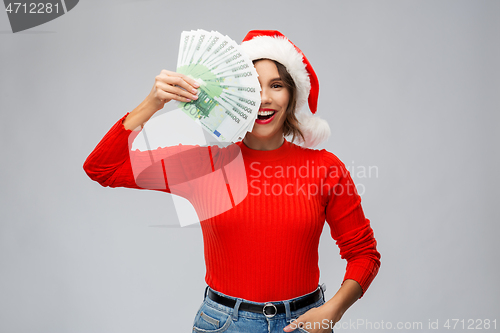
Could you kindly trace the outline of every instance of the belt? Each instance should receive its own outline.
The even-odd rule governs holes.
[[[286,312],[284,302],[277,302],[275,303],[269,302],[262,305],[242,301],[238,310],[264,314],[268,318],[272,318],[277,314]],[[301,299],[289,302],[290,307],[290,311],[295,311],[319,301],[322,297],[321,287],[314,292]],[[231,298],[226,297],[213,292],[209,287],[207,296],[213,301],[222,305],[233,308],[236,304],[236,300]]]

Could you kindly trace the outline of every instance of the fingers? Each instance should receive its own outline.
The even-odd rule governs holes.
[[[196,94],[191,93],[177,86],[165,83],[161,81],[158,81],[155,83],[156,87],[156,94],[160,100],[176,100],[182,102],[189,102],[198,98]]]
[[[156,97],[162,101],[168,101],[172,99],[183,102],[188,102],[198,98],[197,93],[198,93],[197,89],[199,85],[195,80],[182,74],[165,70],[162,70],[160,74],[155,79]]]
[[[187,90],[191,87],[195,89],[199,88],[200,85],[193,79],[183,74],[166,70],[162,70],[161,74],[172,77],[177,77],[181,79],[182,79],[182,83],[186,83],[185,84],[181,86]]]
[[[172,72],[163,69],[159,76],[160,80],[163,80],[165,83],[180,87],[191,93],[196,94],[197,92],[196,88],[199,88],[199,84],[193,79],[180,73]]]
[[[291,320],[293,321],[282,330],[285,332],[292,332],[296,330],[298,330],[299,327],[302,328],[304,324],[303,322],[299,322],[298,320],[300,318],[298,318],[294,320]]]

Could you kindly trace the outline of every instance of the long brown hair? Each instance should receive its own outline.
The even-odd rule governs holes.
[[[304,142],[304,137],[303,133],[299,130],[299,123],[295,115],[295,112],[297,100],[297,95],[295,82],[287,70],[285,66],[278,62],[273,60],[278,70],[279,76],[289,93],[289,102],[285,114],[286,117],[283,126],[283,135],[286,136],[292,135],[292,142],[300,136]],[[258,59],[253,61],[253,63],[263,59]]]

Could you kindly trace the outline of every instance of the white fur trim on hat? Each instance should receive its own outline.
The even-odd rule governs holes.
[[[304,141],[299,135],[298,143],[305,147],[315,147],[320,143],[327,140],[331,133],[330,128],[326,120],[322,119],[318,116],[307,112],[300,111],[296,113],[296,117],[299,122],[299,126],[301,131],[304,136]]]

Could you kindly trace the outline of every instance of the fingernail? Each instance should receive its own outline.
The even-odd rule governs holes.
[[[192,93],[196,95],[198,92],[198,90],[196,89],[192,89]]]
[[[194,85],[196,88],[200,87],[199,83],[195,82]]]
[[[198,99],[198,96],[197,95],[193,95],[193,99],[196,99],[194,100]]]
[[[187,103],[188,102],[191,102],[191,99],[186,98]]]

